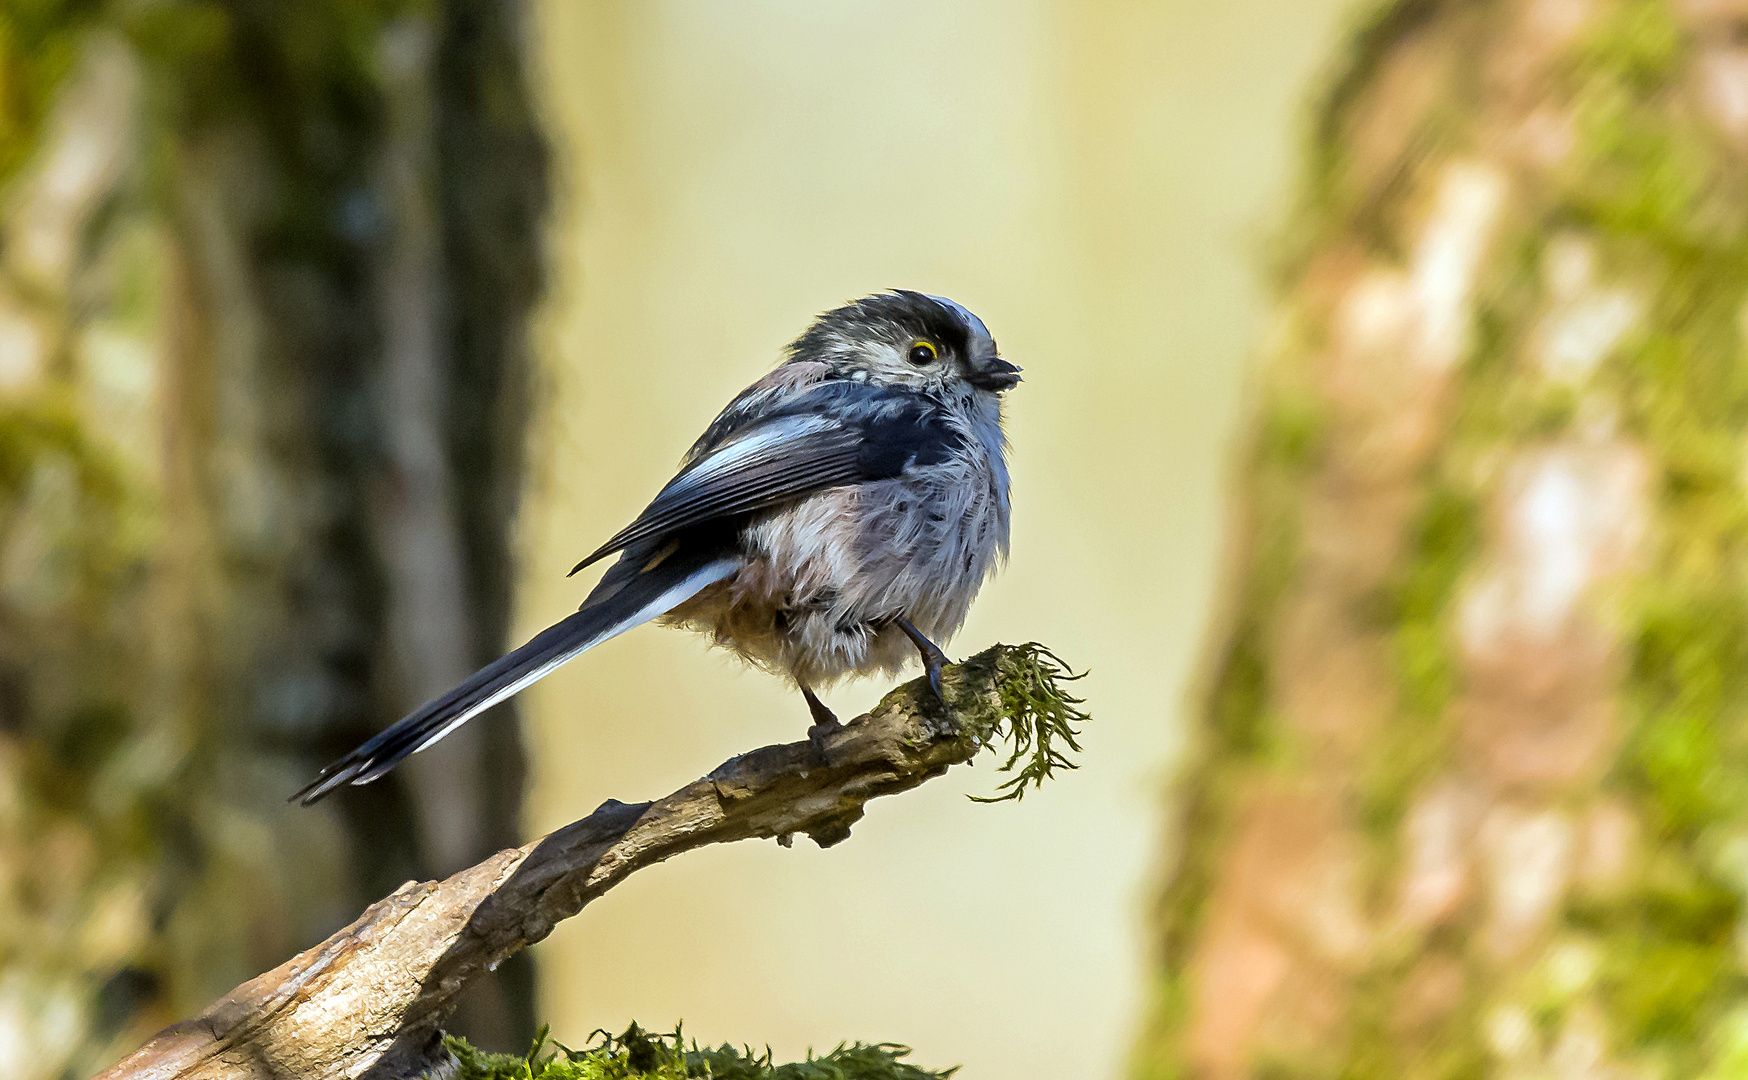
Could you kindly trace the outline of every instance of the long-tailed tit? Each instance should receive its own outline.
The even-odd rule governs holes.
[[[700,630],[750,662],[794,681],[810,705],[814,738],[838,725],[814,690],[849,674],[896,673],[915,649],[938,696],[944,655],[935,643],[957,631],[983,581],[1007,553],[1010,511],[1001,394],[1018,383],[1020,369],[1002,358],[984,322],[953,300],[896,290],[862,299],[821,315],[790,345],[782,364],[734,398],[686,454],[678,473],[635,520],[578,564],[572,573],[617,552],[619,557],[577,611],[331,764],[294,798],[308,805],[342,785],[371,782],[486,709],[617,634],[649,621]]]

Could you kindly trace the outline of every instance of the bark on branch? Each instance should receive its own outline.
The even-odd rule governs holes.
[[[533,942],[638,869],[711,843],[806,834],[824,847],[846,839],[869,799],[910,789],[975,756],[1005,718],[1011,735],[1041,699],[1073,703],[1053,686],[1062,669],[1040,663],[1041,648],[996,645],[945,673],[951,712],[937,704],[921,679],[894,690],[875,708],[821,741],[768,746],[731,759],[707,776],[654,803],[626,804],[611,799],[587,817],[519,849],[506,850],[442,882],[408,883],[326,941],[236,989],[196,1019],[172,1026],[106,1072],[98,1080],[184,1080],[416,1076],[447,1061],[441,1027],[468,981]]]

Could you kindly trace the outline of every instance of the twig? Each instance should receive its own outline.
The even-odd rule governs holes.
[[[707,776],[656,802],[630,805],[610,800],[589,816],[522,848],[501,853],[442,882],[408,883],[323,943],[239,987],[196,1019],[167,1028],[98,1080],[212,1080],[216,1078],[408,1078],[448,1064],[440,1028],[469,980],[550,933],[555,926],[637,870],[707,844],[754,838],[788,839],[799,832],[827,847],[846,839],[869,799],[904,791],[973,758],[1005,724],[1010,734],[1024,726],[1007,712],[1011,701],[1054,695],[1051,669],[1036,662],[1040,647],[996,645],[946,672],[951,712],[939,706],[920,679],[889,693],[876,708],[828,736],[818,750],[809,742],[768,746],[732,759]]]

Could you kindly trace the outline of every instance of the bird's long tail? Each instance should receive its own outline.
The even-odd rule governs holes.
[[[382,777],[406,757],[433,744],[482,711],[520,691],[587,650],[675,608],[711,584],[732,575],[738,564],[732,559],[676,556],[625,576],[624,583],[610,592],[600,588],[580,610],[536,635],[526,644],[479,670],[449,692],[430,701],[324,769],[317,779],[291,797],[308,806],[343,784],[363,785]]]

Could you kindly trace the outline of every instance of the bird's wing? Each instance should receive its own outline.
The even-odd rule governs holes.
[[[941,461],[963,439],[933,404],[918,395],[856,384],[829,384],[804,393],[768,417],[741,427],[718,443],[700,450],[634,521],[577,565],[572,573],[629,546],[709,522],[755,512],[826,489],[896,475],[911,464]]]

